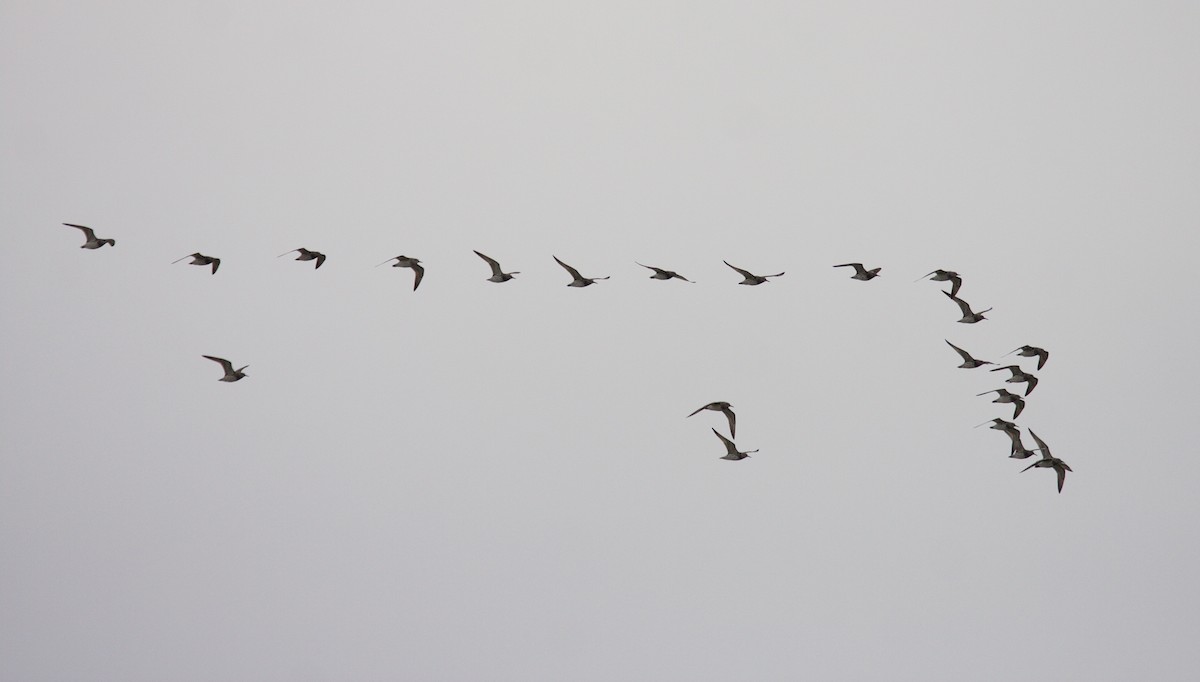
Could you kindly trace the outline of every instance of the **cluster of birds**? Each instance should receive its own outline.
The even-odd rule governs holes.
[[[1004,432],[1011,440],[1010,458],[1025,459],[1040,451],[1042,458],[1021,471],[1033,468],[1050,468],[1056,471],[1058,492],[1062,491],[1066,473],[1072,470],[1064,461],[1053,456],[1045,442],[1030,429],[1030,434],[1039,447],[1027,449],[1021,439],[1020,429],[1015,422],[996,418],[978,426],[991,424],[991,428]],[[1025,399],[1038,384],[1038,378],[1015,364],[994,367],[991,371],[1007,371],[1011,373],[1004,383],[1025,383],[1024,395],[1013,393],[1005,388],[993,389],[977,395],[998,394],[992,403],[1014,404],[1013,420],[1017,419],[1024,409]],[[962,278],[956,271],[937,269],[914,281],[950,282],[951,290],[941,292],[958,306],[962,314],[959,323],[974,324],[986,319],[985,314],[993,308],[975,312],[967,302],[957,296],[962,284]],[[727,417],[730,437],[726,437],[714,428],[713,432],[726,448],[726,454],[720,458],[735,461],[747,458],[759,450],[739,451],[733,440],[736,436],[736,417],[729,402],[718,401],[709,403],[692,412],[688,418],[705,410],[722,412]],[[414,274],[413,291],[418,290],[426,270],[419,259],[401,254],[379,263],[376,268],[392,262],[392,267],[412,269]],[[520,271],[505,272],[498,261],[478,251],[473,252],[491,268],[489,282],[502,283],[512,280]],[[585,277],[575,268],[553,255],[554,261],[571,276],[570,287],[586,287],[611,277]],[[218,363],[225,373],[218,381],[235,382],[247,376],[245,370],[248,365],[235,369],[230,360],[204,354],[205,359]],[[115,247],[115,239],[97,237],[93,229],[83,225],[64,223],[83,232],[86,241],[80,248],[95,250],[107,245]],[[281,254],[277,258],[297,253],[296,261],[315,261],[313,269],[319,269],[328,257],[323,253],[305,248],[296,248]],[[867,268],[861,263],[844,263],[832,267],[855,269],[851,279],[867,282],[879,276],[882,268]],[[743,277],[741,285],[758,286],[785,274],[759,275],[722,261]],[[1050,353],[1041,348],[1025,345],[1011,351],[1003,357],[1017,353],[1019,357],[1036,357],[1039,372],[1047,361]],[[178,259],[174,264],[191,257],[190,265],[211,266],[211,274],[216,274],[222,259],[197,252]],[[976,359],[967,351],[946,340],[947,344],[959,354],[963,361],[958,368],[973,369],[998,363]],[[693,281],[672,270],[636,263],[652,272],[651,279]]]

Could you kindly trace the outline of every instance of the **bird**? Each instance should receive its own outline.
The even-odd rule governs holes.
[[[931,281],[950,281],[952,287],[949,293],[952,295],[956,295],[961,286],[962,282],[960,275],[956,272],[947,270],[938,269],[919,278],[913,282],[920,281],[932,275]]]
[[[779,274],[759,276],[732,265],[726,261],[722,261],[729,267],[741,274],[745,279],[738,284],[755,286],[767,282],[770,278],[782,276],[786,273],[781,271]]]
[[[1039,447],[1035,449],[1041,451],[1042,455],[1041,459],[1022,470],[1023,473],[1031,468],[1052,468],[1056,471],[1058,492],[1061,493],[1065,479],[1066,472],[1073,471],[1063,460],[1052,456],[1048,447],[1032,430],[1029,431]]]
[[[664,280],[669,280],[675,278],[688,282],[695,283],[676,272],[651,266],[647,266],[635,261],[636,264],[642,267],[653,270],[655,274],[650,276],[651,279]]]
[[[249,366],[247,365],[235,370],[231,362],[225,359],[212,356],[205,355],[201,356],[220,364],[226,373],[219,381],[226,382],[235,382],[243,378],[248,375],[243,371]]]
[[[712,402],[703,406],[687,416],[689,418],[704,410],[721,411],[726,417],[730,427],[730,436],[736,438],[736,416],[731,408],[731,404],[723,401]]]
[[[1024,395],[1028,396],[1036,386],[1038,382],[1038,378],[1034,375],[1029,373],[1023,372],[1018,365],[1009,365],[989,370],[993,372],[996,371],[1009,370],[1013,375],[1005,381],[1008,383],[1026,383],[1026,389]]]
[[[1009,457],[1011,458],[1024,459],[1033,455],[1036,450],[1030,450],[1025,448],[1021,440],[1020,432],[1015,429],[1011,431],[1007,430],[1003,432],[1012,440],[1012,446]]]
[[[567,286],[572,287],[585,287],[595,283],[596,281],[609,279],[609,276],[592,278],[585,278],[580,274],[578,270],[560,260],[555,256],[553,256],[554,260],[574,278]]]
[[[64,223],[63,225],[72,227],[83,231],[86,238],[85,243],[79,248],[92,249],[98,249],[105,245],[115,246],[115,239],[101,239],[97,238],[92,228],[81,225]]]
[[[316,260],[314,269],[319,269],[326,259],[326,255],[319,252],[306,249],[302,247],[280,254],[277,258],[293,253],[299,253],[299,256],[294,260],[301,261]]]
[[[217,258],[206,256],[197,252],[176,260],[172,264],[177,263],[189,257],[193,259],[189,264],[202,266],[212,264],[211,274],[215,274],[220,264],[221,260]]]
[[[946,340],[946,343],[958,353],[962,358],[964,362],[957,367],[960,368],[969,369],[979,367],[988,364],[996,364],[989,361],[978,360],[973,357],[966,351],[958,347]]]
[[[730,440],[726,438],[714,429],[711,431],[724,443],[727,453],[721,459],[736,461],[749,457],[750,453],[755,453],[759,451],[758,449],[747,451],[738,451],[734,443]]]
[[[982,396],[992,392],[998,393],[998,397],[991,402],[996,403],[1013,403],[1015,407],[1013,417],[1015,420],[1023,410],[1025,402],[1021,396],[1012,393],[1004,389],[995,389],[978,394],[976,396]]]
[[[424,269],[419,259],[405,256],[406,255],[400,255],[389,259],[379,264],[375,267],[381,266],[393,260],[398,261],[391,267],[396,267],[411,268],[414,272],[414,282],[413,291],[417,289],[424,276]]]
[[[868,281],[878,276],[882,268],[875,268],[868,270],[860,263],[849,263],[832,266],[836,268],[845,267],[853,267],[856,273],[850,278],[857,280],[864,281]]]
[[[964,316],[958,322],[963,323],[972,324],[985,319],[984,313],[991,311],[992,307],[977,313],[972,311],[968,303],[948,292],[942,292],[959,306]]]
[[[1004,355],[1006,356],[1019,351],[1018,355],[1024,357],[1038,357],[1037,369],[1041,370],[1048,359],[1049,353],[1044,349],[1037,347],[1028,345],[1024,345]]]
[[[495,260],[477,251],[473,252],[490,265],[493,275],[486,281],[501,283],[513,279],[516,274],[522,274],[518,271],[507,273],[503,272],[498,262]]]

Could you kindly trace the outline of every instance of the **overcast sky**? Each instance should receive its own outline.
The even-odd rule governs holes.
[[[0,225],[5,239],[0,308],[0,680],[1131,680],[1194,680],[1200,672],[1200,461],[1195,433],[1200,116],[1195,2],[490,3],[64,2],[0,2]],[[1037,432],[1074,470],[1058,495],[1052,473],[1009,458],[1005,435],[973,425],[1013,411],[974,394],[1002,386],[1003,373],[961,369],[945,338],[990,361],[1025,343],[1052,353],[1018,423]],[[912,281],[937,267],[963,274],[962,297],[990,318],[968,326],[937,283]],[[694,408],[720,399],[735,405],[738,447],[761,450],[745,461],[721,461],[724,417]],[[410,270],[372,267],[399,253],[423,259],[428,273],[415,293]],[[204,353],[249,365],[247,379],[227,384]],[[89,225],[118,245],[90,252],[66,222]],[[745,287],[721,260],[764,274],[788,273],[764,286]],[[495,285],[473,248],[524,274]],[[698,283],[652,281],[634,261],[675,269]],[[321,270],[276,255],[300,246],[329,255]],[[552,254],[605,281],[576,290]],[[195,251],[223,258],[220,272],[170,262]],[[853,260],[884,269],[871,283],[829,266]]]

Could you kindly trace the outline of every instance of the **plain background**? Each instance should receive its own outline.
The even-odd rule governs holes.
[[[0,680],[787,680],[1193,680],[1200,671],[1197,512],[1195,255],[1200,204],[1197,7],[1193,2],[637,2],[565,3],[23,2],[0,2],[0,222],[5,244],[0,304]],[[1007,438],[974,425],[1012,410],[974,394],[1003,385],[1001,373],[962,369],[945,338],[990,361],[1024,343],[1052,352],[1021,419],[1075,469],[1057,495],[1053,474],[1007,458]],[[937,267],[963,273],[962,298],[991,311],[988,322],[965,326],[937,283],[912,281]],[[739,447],[761,451],[743,462],[720,461],[720,413],[685,414],[714,399],[735,405]],[[429,273],[415,294],[409,270],[372,267],[399,252],[425,260]],[[89,224],[118,246],[89,252],[66,222]],[[226,385],[205,353],[250,366],[245,381]],[[573,290],[552,254],[607,282]],[[275,255],[303,245],[330,255],[321,270]],[[496,286],[474,248],[525,274]],[[634,260],[678,270],[698,283],[651,281]],[[829,266],[854,260],[884,270],[867,284]],[[223,258],[220,272],[170,262],[195,250]],[[781,279],[749,288],[721,260]]]

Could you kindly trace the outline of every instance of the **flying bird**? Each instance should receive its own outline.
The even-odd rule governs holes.
[[[677,278],[687,282],[693,282],[675,271],[667,270],[651,266],[647,266],[635,261],[636,264],[642,267],[653,270],[655,274],[650,276],[651,279],[666,280]]]
[[[962,282],[961,278],[957,272],[939,269],[913,281],[917,282],[929,277],[933,281],[950,281],[952,287],[949,293],[952,295],[956,295],[961,286]]]
[[[1052,468],[1056,471],[1058,492],[1061,493],[1067,472],[1072,470],[1064,461],[1051,455],[1050,450],[1042,440],[1031,430],[1029,431],[1039,447],[1035,449],[1041,451],[1042,455],[1042,459],[1034,463],[1022,470],[1023,473],[1031,468]]]
[[[864,281],[868,281],[878,276],[882,268],[875,268],[868,270],[864,268],[863,264],[859,263],[849,263],[832,266],[836,268],[845,267],[853,267],[856,273],[850,278],[857,280]]]
[[[193,259],[189,264],[201,266],[212,264],[211,274],[215,274],[220,264],[221,260],[217,258],[206,256],[197,252],[176,260],[172,264],[177,263],[187,258]]]
[[[105,245],[115,246],[115,239],[101,239],[97,238],[92,228],[80,225],[63,223],[63,225],[72,227],[80,230],[85,234],[86,242],[79,248],[92,249],[98,249]]]
[[[984,313],[991,311],[992,307],[977,313],[973,312],[968,303],[948,292],[943,291],[943,293],[959,306],[962,312],[963,316],[958,322],[963,323],[972,324],[985,319]]]
[[[413,291],[417,289],[424,276],[424,269],[419,259],[405,256],[406,255],[400,255],[389,259],[379,264],[375,267],[381,266],[393,260],[398,261],[391,267],[398,267],[409,268],[414,271],[414,280]]]
[[[293,260],[300,261],[305,261],[316,260],[314,269],[319,269],[326,259],[326,255],[322,253],[304,248],[297,248],[279,255],[277,259],[292,253],[299,253],[298,257]]]
[[[713,402],[705,405],[688,415],[688,418],[704,410],[719,411],[725,414],[728,421],[730,428],[731,437],[736,438],[736,416],[728,402],[721,401],[719,402]]]
[[[1019,459],[1025,459],[1033,455],[1036,450],[1030,450],[1025,448],[1021,440],[1020,432],[1016,430],[1010,431],[1004,431],[1012,441],[1012,445],[1009,457]]]
[[[507,273],[503,272],[498,262],[495,260],[477,251],[474,251],[475,254],[488,263],[493,274],[487,281],[501,283],[513,279],[516,274],[522,274],[518,271]]]
[[[596,281],[609,279],[609,276],[592,278],[585,278],[580,274],[578,270],[560,260],[555,256],[553,256],[554,260],[574,278],[567,286],[572,287],[585,287],[595,283]]]
[[[750,453],[755,453],[759,451],[758,449],[747,451],[738,451],[734,443],[725,437],[714,429],[712,429],[713,433],[722,441],[725,446],[727,454],[720,458],[735,461],[749,457]]]
[[[726,261],[722,261],[729,267],[741,274],[745,279],[738,284],[755,286],[767,282],[770,278],[782,276],[786,272],[781,272],[777,274],[760,276],[743,269],[737,267],[730,264]]]
[[[1006,356],[1019,351],[1018,355],[1024,357],[1032,357],[1036,356],[1038,359],[1037,369],[1041,370],[1048,359],[1049,353],[1044,349],[1028,345],[1024,345],[1004,355]]]
[[[967,369],[976,368],[986,364],[996,364],[989,361],[978,360],[971,356],[968,352],[946,340],[946,343],[962,357],[963,361],[964,362],[957,367]]]
[[[1008,366],[998,367],[989,371],[996,371],[1009,370],[1013,375],[1005,381],[1007,383],[1026,383],[1026,389],[1024,395],[1028,396],[1037,385],[1038,379],[1035,375],[1022,371],[1018,365],[1010,365]]]
[[[995,392],[999,396],[992,401],[994,403],[1014,403],[1014,410],[1013,419],[1016,419],[1023,410],[1026,403],[1021,396],[1012,393],[1004,389],[996,389],[977,394],[977,396],[983,396]]]
[[[247,365],[235,370],[231,362],[225,359],[207,355],[203,355],[203,357],[220,364],[224,370],[225,374],[219,381],[226,382],[235,382],[247,376],[244,370],[249,366]]]

